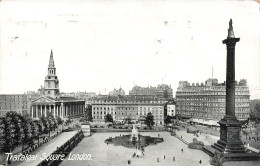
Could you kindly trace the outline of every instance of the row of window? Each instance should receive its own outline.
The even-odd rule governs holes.
[[[210,112],[208,111],[219,112],[223,112],[225,111],[225,107],[221,108],[216,108],[218,109],[212,108],[210,108],[200,109],[196,107],[179,107],[181,108],[177,109],[178,111],[181,110],[186,110],[197,111],[201,111],[204,112],[202,111]],[[250,108],[236,108],[235,111],[238,112],[249,112],[250,110]]]
[[[176,101],[186,101],[184,100],[191,101],[224,101],[227,99],[224,97],[210,97],[194,98],[193,96],[189,96],[187,97],[178,97],[177,96]],[[249,97],[248,96],[244,96],[242,97],[236,97],[235,100],[238,101],[249,101]]]
[[[125,115],[123,114],[127,115],[131,115],[135,113],[129,112],[117,112],[119,113],[115,112],[109,112],[103,111],[105,112],[99,111],[93,111],[93,114],[102,114],[100,115],[109,113],[113,115],[114,113],[116,115],[117,114]],[[147,112],[139,112],[141,113],[137,112],[136,115],[146,115],[149,113]],[[158,112],[157,109],[156,111],[152,111],[152,114],[163,114],[163,112],[161,111]]]
[[[104,119],[105,116],[101,115],[93,115],[93,119]],[[163,116],[161,115],[154,115],[154,119],[163,119]],[[116,117],[118,116],[113,116],[114,119],[118,118]],[[121,116],[121,118],[122,118],[122,117]]]
[[[14,95],[6,96],[1,96],[0,94],[0,99],[7,99],[20,98],[27,98],[27,96],[23,95],[18,95],[12,96]]]
[[[177,105],[178,106],[182,105],[195,106],[225,106],[226,104],[226,102],[218,103],[220,102],[214,103],[215,102],[205,103],[195,103],[191,102],[191,103],[182,102],[178,102]],[[242,102],[240,103],[236,103],[236,106],[248,106],[249,108],[249,103],[247,102]]]
[[[162,110],[164,108],[162,107],[151,107],[153,108],[149,107],[139,107],[139,110],[148,110],[148,111],[156,109],[157,111],[157,109],[160,110],[158,109]],[[138,108],[134,107],[136,108],[130,107],[118,107],[114,108],[116,110],[135,110]],[[113,110],[113,108],[114,107],[109,108],[111,107],[93,107],[93,110]]]
[[[21,107],[17,106],[16,107],[12,106],[10,107],[0,106],[0,110],[4,110],[15,109],[25,109],[28,107],[24,106],[19,106]]]
[[[212,95],[210,96],[217,95],[226,95],[226,92],[204,92],[200,93],[196,92],[190,93],[180,92],[176,92],[176,96],[192,96],[196,95],[207,96]],[[235,95],[249,95],[249,91],[241,91],[239,92],[235,92]]]
[[[197,113],[189,112],[177,112],[178,114],[187,115],[193,116],[197,117],[195,116],[202,118],[205,116],[205,117],[209,117],[218,118],[216,117],[224,118],[225,115],[223,114],[212,114],[214,115],[210,114]],[[236,114],[236,117],[239,118],[248,118],[249,116],[249,114]]]

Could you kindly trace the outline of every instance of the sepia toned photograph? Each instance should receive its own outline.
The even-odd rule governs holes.
[[[0,166],[137,166],[260,166],[260,2],[256,0],[210,0],[197,1],[193,0],[85,0],[0,0]]]

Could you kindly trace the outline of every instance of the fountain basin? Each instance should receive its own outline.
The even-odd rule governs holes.
[[[105,143],[110,144],[114,144],[116,146],[122,146],[130,148],[136,148],[137,146],[140,147],[140,146],[145,147],[151,145],[155,145],[164,141],[163,138],[147,136],[138,135],[140,136],[136,137],[135,141],[132,140],[132,135],[124,135],[122,136],[118,136],[114,138],[109,138],[105,140]]]

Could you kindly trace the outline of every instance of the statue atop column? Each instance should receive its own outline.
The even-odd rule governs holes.
[[[228,36],[227,38],[235,38],[235,36],[233,30],[232,19],[230,19],[229,23]]]
[[[229,24],[229,29],[232,30],[233,30],[232,21],[232,19],[230,19]]]

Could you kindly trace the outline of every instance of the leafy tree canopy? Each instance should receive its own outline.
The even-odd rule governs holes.
[[[154,117],[151,112],[149,112],[146,117],[145,122],[146,125],[151,129],[154,124],[155,124],[154,121]]]
[[[113,118],[111,114],[106,114],[105,117],[105,122],[113,122]]]

